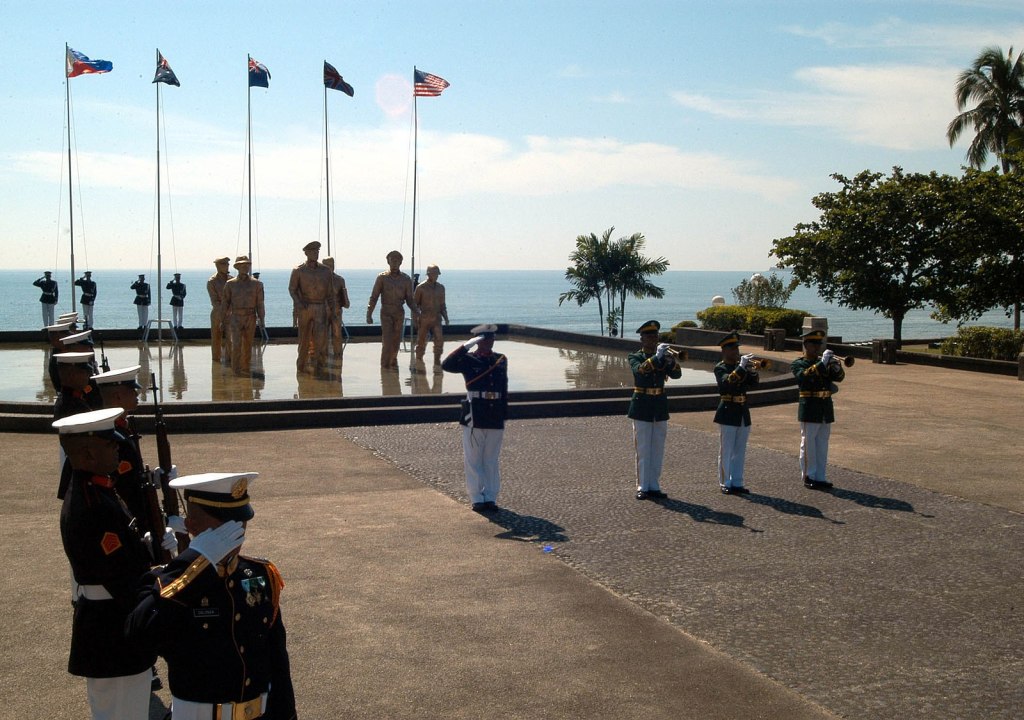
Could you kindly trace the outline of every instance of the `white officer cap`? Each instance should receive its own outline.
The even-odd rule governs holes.
[[[89,352],[66,352],[62,353],[55,353],[52,357],[60,364],[65,364],[80,365],[89,364],[93,359],[93,353]]]
[[[130,367],[102,372],[91,376],[91,379],[95,381],[98,385],[115,385],[120,384],[131,385],[138,389],[142,387],[137,380],[137,374],[142,365],[135,365]]]
[[[489,335],[493,336],[498,330],[498,326],[495,324],[481,324],[474,327],[470,330],[470,334],[475,336],[478,335]]]
[[[124,411],[120,408],[105,408],[82,413],[80,413],[59,419],[52,423],[52,427],[58,430],[59,435],[90,435],[118,439],[123,437],[116,431],[115,421]]]
[[[62,332],[70,329],[74,323],[71,321],[62,321],[42,328],[47,332]]]
[[[73,334],[68,335],[60,339],[60,342],[66,346],[81,344],[85,344],[92,345],[92,330],[87,330]]]
[[[244,521],[251,520],[255,514],[249,502],[248,487],[260,474],[256,472],[229,473],[225,472],[210,472],[179,477],[169,482],[170,487],[182,490],[186,501],[202,506],[204,510],[213,516],[223,520],[235,520]]]
[[[73,312],[64,313],[58,316],[58,321],[68,321],[73,322],[78,319],[78,311],[71,311]]]

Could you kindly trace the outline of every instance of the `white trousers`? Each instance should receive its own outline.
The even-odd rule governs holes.
[[[653,490],[660,491],[660,479],[667,433],[667,421],[655,421],[651,422],[635,420],[633,422],[636,465],[637,489],[645,492]]]
[[[503,439],[504,429],[486,429],[463,426],[463,443],[467,493],[471,503],[496,502],[500,486],[499,456]]]
[[[182,326],[183,316],[183,306],[171,306],[172,316],[172,323],[173,327],[177,328]]]
[[[92,720],[148,720],[152,678],[152,670],[148,667],[145,671],[136,675],[107,678],[86,678]]]
[[[751,426],[735,426],[720,424],[720,450],[718,460],[718,474],[720,487],[744,487],[744,468],[747,443],[751,430]]]
[[[44,327],[49,326],[54,324],[54,317],[56,305],[57,304],[41,303],[42,318]]]
[[[136,305],[138,316],[139,326],[145,328],[146,324],[147,326],[149,309],[147,305]]]
[[[831,427],[830,423],[801,422],[800,466],[802,477],[821,482],[826,482],[826,471]]]
[[[93,321],[94,305],[88,305],[82,304],[81,308],[83,312],[84,322],[85,327],[92,329],[93,325]]]

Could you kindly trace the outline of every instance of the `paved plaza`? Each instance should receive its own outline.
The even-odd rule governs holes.
[[[722,496],[714,480],[718,436],[709,413],[676,414],[670,425],[663,487],[671,497],[663,502],[634,501],[630,427],[625,417],[524,420],[509,424],[503,455],[502,511],[489,518],[472,513],[465,502],[459,430],[455,423],[200,435],[171,428],[175,463],[186,473],[214,470],[259,470],[246,553],[273,558],[286,578],[283,602],[301,718],[1017,718],[1024,707],[1024,583],[1020,570],[1024,531],[1020,436],[1024,384],[1010,378],[903,365],[892,367],[857,363],[837,397],[828,494],[804,489],[797,470],[795,405],[756,408],[746,473],[751,496]],[[84,682],[65,673],[70,617],[67,570],[57,531],[56,442],[52,436],[0,434],[0,542],[6,561],[0,584],[6,607],[0,622],[0,718],[87,717]],[[155,694],[151,718],[162,718],[167,690]]]

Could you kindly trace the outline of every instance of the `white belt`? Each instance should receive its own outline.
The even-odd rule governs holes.
[[[267,693],[263,693],[258,697],[244,703],[225,703],[221,704],[192,702],[172,696],[172,713],[175,720],[249,720],[260,717],[265,713],[267,702]]]
[[[475,399],[473,398],[492,400],[503,398],[503,394],[499,392],[481,391],[468,391],[467,394],[468,399]]]
[[[83,597],[86,599],[96,601],[109,600],[113,599],[112,595],[101,585],[78,585],[78,597]]]

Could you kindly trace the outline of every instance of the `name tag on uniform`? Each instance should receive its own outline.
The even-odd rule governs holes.
[[[220,616],[220,612],[218,608],[193,608],[193,616],[197,618],[205,618],[218,617]]]

